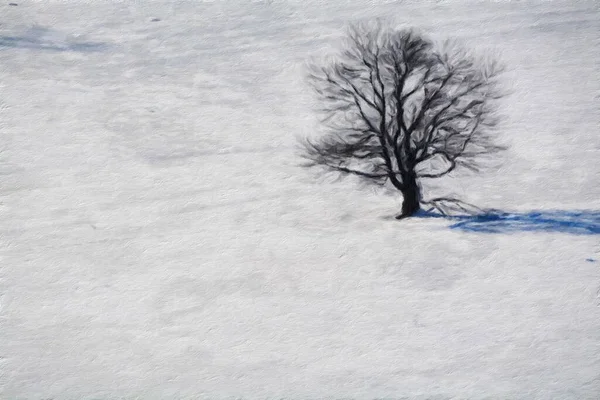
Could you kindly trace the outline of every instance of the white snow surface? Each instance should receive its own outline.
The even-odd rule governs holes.
[[[513,94],[504,102],[502,138],[511,146],[500,168],[475,177],[458,174],[438,182],[424,182],[427,195],[455,195],[476,205],[511,211],[600,209],[600,5],[594,1],[287,1],[16,1],[19,6],[0,6],[0,399],[402,399],[600,399],[600,245],[598,237],[554,232],[475,233],[449,229],[449,222],[441,219],[393,220],[401,200],[398,195],[364,188],[351,179],[335,182],[298,167],[295,139],[319,131],[313,97],[304,80],[304,63],[311,57],[335,50],[347,21],[379,16],[393,18],[398,24],[418,27],[438,40],[456,36],[475,49],[496,51],[508,66],[504,82]]]

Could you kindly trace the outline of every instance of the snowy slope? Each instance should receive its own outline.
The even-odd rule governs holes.
[[[479,177],[454,177],[427,186],[427,194],[453,194],[478,205],[510,211],[600,209],[600,8],[595,1],[318,2],[182,1],[47,1],[18,1],[19,6],[0,5],[0,321],[0,399],[109,399],[424,398],[597,399],[600,395],[600,245],[598,236],[550,232],[476,233],[450,229],[448,220],[416,219],[399,222],[389,218],[400,207],[397,196],[365,190],[351,180],[335,183],[298,168],[294,139],[317,131],[312,98],[303,81],[303,61],[333,49],[347,20],[384,15],[423,29],[437,38],[459,37],[474,47],[497,49],[509,67],[505,83],[514,93],[505,105],[504,139],[512,146],[501,169]]]

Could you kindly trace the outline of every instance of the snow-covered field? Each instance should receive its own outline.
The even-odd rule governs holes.
[[[421,28],[439,39],[456,36],[475,47],[497,50],[507,65],[506,86],[514,92],[506,102],[503,136],[511,146],[501,169],[478,177],[455,176],[426,187],[428,196],[452,194],[481,206],[511,211],[600,209],[600,5],[595,1],[451,1],[443,2],[275,1],[16,1],[19,6],[0,6],[0,399],[319,399],[323,398],[498,399],[600,399],[600,236],[550,232],[481,233],[450,229],[450,221],[428,218],[394,221],[400,197],[359,187],[351,180],[334,183],[297,167],[295,139],[317,131],[312,97],[303,80],[304,60],[334,49],[347,21],[381,15]]]

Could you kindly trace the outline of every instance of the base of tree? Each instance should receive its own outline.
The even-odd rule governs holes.
[[[411,181],[412,184],[408,185],[403,191],[402,189],[403,201],[401,210],[401,214],[395,217],[398,220],[404,219],[414,215],[420,210],[421,206],[421,196],[420,189],[416,182],[416,180],[414,177]]]
[[[420,206],[418,202],[414,203],[415,202],[408,202],[407,204],[406,200],[401,213],[394,218],[397,220],[401,220],[413,216],[421,210]]]
[[[396,220],[400,220],[408,218],[414,215],[418,212],[418,209],[410,213],[406,214],[403,213],[396,216],[395,217]]]

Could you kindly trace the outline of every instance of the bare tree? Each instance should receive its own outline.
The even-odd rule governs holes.
[[[309,80],[322,103],[323,122],[328,129],[325,135],[316,140],[304,139],[303,144],[303,155],[308,161],[305,166],[319,166],[331,171],[359,176],[369,182],[381,185],[389,183],[403,194],[402,210],[398,219],[412,215],[420,209],[422,202],[420,179],[442,177],[461,166],[477,172],[485,157],[502,149],[494,140],[498,119],[495,114],[496,102],[501,97],[496,80],[501,70],[497,62],[488,58],[476,57],[450,41],[436,47],[431,40],[412,29],[394,30],[377,21],[351,26],[343,49],[339,55],[328,60],[310,65]]]

